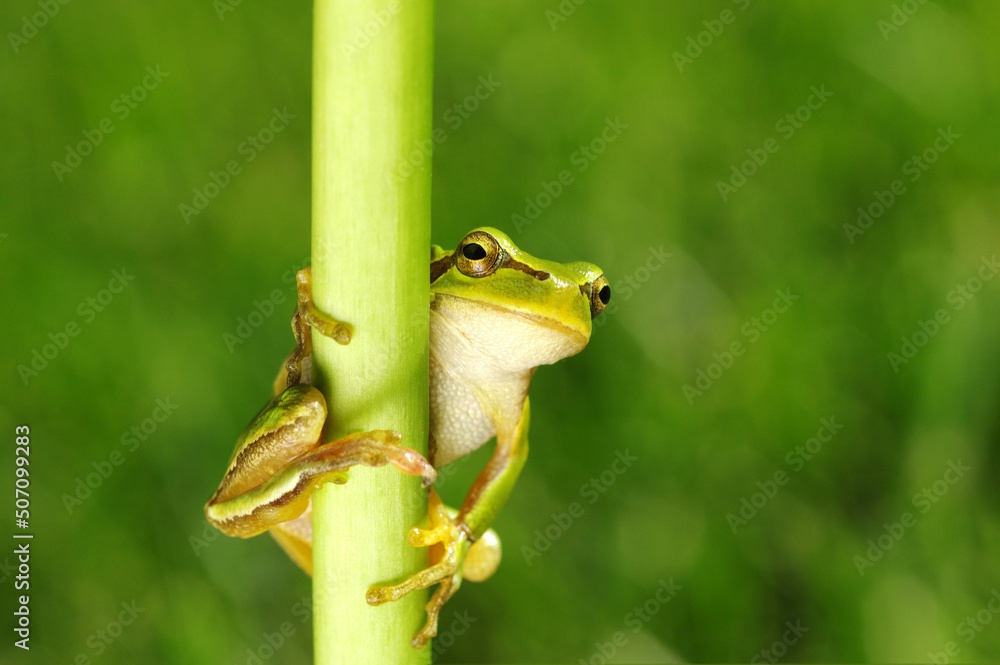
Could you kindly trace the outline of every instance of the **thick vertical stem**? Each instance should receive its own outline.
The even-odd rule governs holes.
[[[430,156],[432,73],[432,0],[316,0],[314,41],[313,184],[314,195],[312,249],[315,302],[320,310],[355,326],[355,336],[348,346],[340,346],[314,332],[313,379],[327,397],[330,412],[326,434],[328,440],[360,430],[395,429],[403,433],[403,444],[426,454],[428,431],[428,325],[430,213]],[[426,514],[426,496],[417,477],[406,476],[390,466],[377,469],[355,468],[347,485],[326,487],[314,497],[314,544],[315,662],[321,664],[428,663],[430,650],[414,651],[409,641],[423,625],[426,594],[417,592],[398,602],[370,608],[364,593],[372,584],[396,582],[426,566],[426,552],[408,545],[405,534]]]

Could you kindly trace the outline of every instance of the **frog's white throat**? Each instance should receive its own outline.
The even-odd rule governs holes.
[[[500,308],[486,308],[461,298],[439,296],[435,300],[430,311],[430,426],[432,434],[433,464],[440,467],[473,451],[496,435],[511,436],[518,421],[533,372],[536,365],[553,363],[582,349],[587,340],[558,327],[545,324]]]

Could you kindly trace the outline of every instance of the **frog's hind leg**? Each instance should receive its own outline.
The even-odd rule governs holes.
[[[290,460],[275,473],[260,484],[235,494],[231,491],[219,492],[206,504],[205,515],[211,524],[228,535],[248,538],[259,534],[279,524],[299,517],[307,508],[313,492],[327,482],[346,483],[349,467],[360,465],[375,467],[391,464],[404,473],[423,476],[425,485],[429,485],[437,476],[433,468],[418,452],[397,445],[402,436],[395,431],[375,430],[355,434],[318,446],[312,451]]]
[[[247,538],[267,530],[276,524],[299,517],[307,508],[312,492],[326,482],[346,483],[348,469],[353,465],[380,466],[390,463],[405,473],[423,476],[425,483],[433,482],[436,474],[432,466],[418,452],[398,445],[401,438],[399,432],[380,430],[355,434],[321,445],[322,428],[327,414],[325,401],[319,390],[309,384],[295,384],[273,399],[254,419],[241,436],[222,481],[205,508],[206,519],[214,526],[228,535]]]

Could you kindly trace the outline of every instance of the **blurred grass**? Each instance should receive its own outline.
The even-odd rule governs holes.
[[[998,10],[986,1],[927,3],[885,40],[877,25],[894,11],[892,3],[732,3],[586,2],[553,30],[544,14],[559,3],[450,1],[438,7],[434,120],[448,135],[434,154],[434,241],[448,247],[475,225],[496,225],[532,254],[556,260],[592,260],[610,275],[619,307],[580,356],[538,372],[533,385],[533,456],[498,524],[507,558],[493,580],[465,586],[445,611],[475,619],[440,656],[440,662],[601,662],[599,646],[623,631],[620,662],[746,661],[782,638],[786,620],[810,628],[783,660],[922,661],[954,640],[962,662],[1000,658],[1000,636],[992,623],[967,642],[959,625],[984,608],[1000,582],[997,329],[1000,282],[990,281],[958,312],[947,295],[998,250]],[[0,267],[5,285],[3,422],[30,424],[33,438],[33,662],[221,662],[244,663],[287,620],[295,629],[272,660],[308,663],[312,640],[300,603],[310,584],[268,538],[211,541],[195,554],[188,539],[202,536],[201,506],[214,487],[236,436],[264,400],[276,367],[290,346],[290,299],[230,353],[223,338],[276,288],[293,297],[284,275],[307,261],[309,232],[310,8],[242,3],[220,21],[210,2],[150,6],[105,0],[95,5],[69,3],[15,53],[9,42],[2,57]],[[774,124],[806,101],[811,86],[825,85],[834,95],[726,202],[715,184],[777,132]],[[285,107],[297,117],[188,225],[178,211],[271,117]],[[961,136],[853,245],[842,229],[949,126]],[[907,510],[918,523],[861,577],[853,559]],[[896,373],[886,357],[942,307],[953,319]],[[781,468],[790,480],[735,536],[725,518]],[[82,330],[26,387],[16,369],[73,320]],[[116,128],[60,183],[51,165],[106,117]],[[61,498],[117,448],[125,461],[71,514]],[[736,340],[747,350],[690,405],[681,390]],[[510,219],[566,168],[575,181],[519,233]],[[736,19],[680,73],[672,57],[728,7]],[[845,427],[797,473],[784,460],[832,415]],[[753,343],[740,330],[786,287],[801,298]],[[585,511],[530,567],[521,553],[575,501]],[[132,454],[120,440],[168,395],[179,408]],[[88,323],[76,309],[124,267],[136,279]],[[580,491],[625,449],[640,459],[591,505]],[[170,75],[124,120],[110,106],[158,65]],[[958,458],[972,469],[924,514],[912,502]],[[571,157],[618,117],[629,128],[581,173]],[[671,578],[682,589],[634,633],[628,617]],[[489,453],[485,449],[457,466],[442,492],[457,503]],[[98,655],[95,638],[133,598],[145,611]],[[490,75],[501,84],[458,124],[449,112]],[[622,287],[661,245],[673,255],[638,288]],[[0,9],[0,24],[13,33],[38,5],[18,0]],[[21,663],[7,642],[0,660]]]

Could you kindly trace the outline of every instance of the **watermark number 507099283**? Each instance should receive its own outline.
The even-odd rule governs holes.
[[[18,562],[18,567],[14,585],[15,589],[24,592],[16,598],[17,603],[13,613],[15,620],[14,633],[21,639],[15,640],[15,646],[29,651],[30,630],[29,595],[30,583],[30,540],[33,534],[14,532],[13,537],[17,544],[13,550]],[[15,426],[15,490],[14,495],[15,513],[14,517],[17,528],[21,530],[28,530],[30,515],[30,474],[29,469],[30,447],[30,428],[26,425]]]

